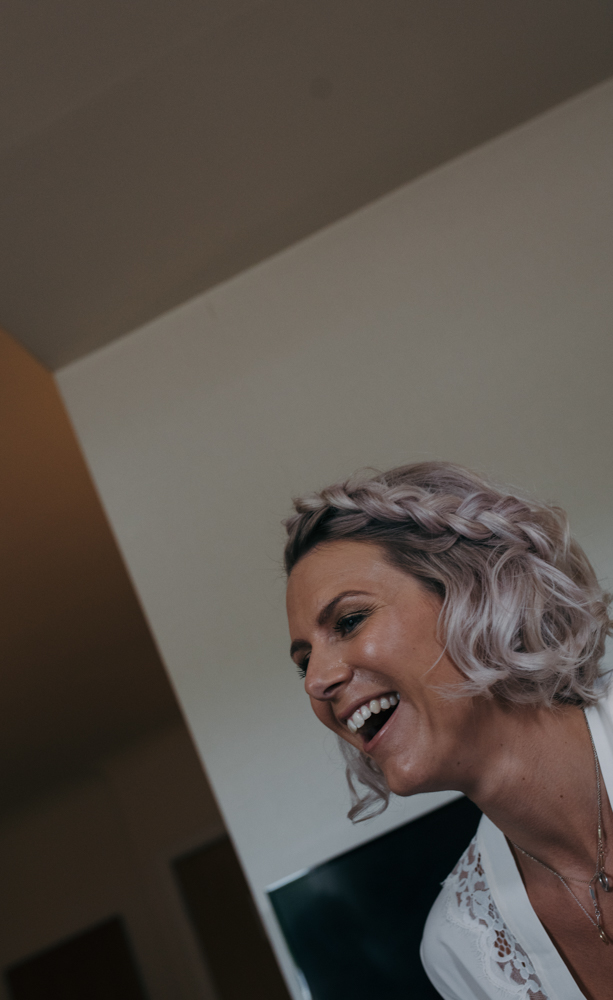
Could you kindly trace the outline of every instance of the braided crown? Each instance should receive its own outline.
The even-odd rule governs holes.
[[[608,595],[604,593],[583,550],[571,536],[566,514],[559,507],[529,499],[494,485],[473,472],[448,462],[430,462],[399,467],[383,473],[366,472],[294,501],[295,513],[285,521],[288,536],[285,551],[285,564],[288,575],[298,561],[317,545],[341,539],[374,542],[382,546],[391,563],[411,574],[443,599],[438,628],[448,653],[466,678],[466,693],[499,697],[509,702],[548,705],[558,702],[587,706],[598,700],[607,688],[608,676],[601,667],[606,636],[611,633]],[[354,761],[350,769],[369,790],[366,798],[358,796],[349,774],[354,804],[350,815],[354,819],[374,798],[387,797],[374,764],[366,760]],[[344,748],[345,757],[354,750]]]
[[[285,523],[288,535],[285,553],[285,567],[289,574],[296,562],[316,545],[337,539],[352,539],[382,543],[392,560],[445,597],[441,617],[444,641],[475,692],[494,693],[513,701],[541,703],[563,700],[587,706],[603,694],[599,665],[611,624],[607,613],[608,601],[582,548],[572,539],[565,513],[558,507],[522,497],[496,487],[475,474],[451,463],[431,462],[400,467],[383,474],[362,474],[294,501],[295,513]]]

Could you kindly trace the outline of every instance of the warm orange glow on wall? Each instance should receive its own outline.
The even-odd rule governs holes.
[[[87,767],[93,755],[104,752],[178,717],[178,708],[101,507],[52,376],[6,333],[0,331],[0,678],[3,724],[0,728],[0,799],[4,807],[42,783]]]

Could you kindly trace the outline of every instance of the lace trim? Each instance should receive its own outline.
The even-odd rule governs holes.
[[[510,996],[524,1000],[549,1000],[536,973],[529,957],[506,925],[493,899],[476,845],[476,836],[444,884],[449,889],[447,902],[448,918],[477,934],[478,949],[485,978],[498,988],[504,988]]]

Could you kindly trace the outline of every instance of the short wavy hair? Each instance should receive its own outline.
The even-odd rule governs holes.
[[[439,635],[445,649],[466,678],[465,692],[515,703],[551,706],[567,703],[583,707],[596,703],[607,689],[610,674],[601,667],[606,637],[613,632],[609,614],[610,596],[604,592],[586,555],[571,535],[565,511],[554,505],[540,502],[499,487],[463,467],[448,462],[427,462],[398,467],[384,473],[360,473],[347,480],[293,501],[295,513],[286,520],[285,566],[288,576],[298,561],[316,546],[338,539],[374,542],[384,550],[391,564],[419,579],[424,587],[440,597]],[[372,761],[342,740],[352,798],[351,820],[367,818],[385,808],[390,795],[378,767]],[[367,789],[364,795],[356,791],[355,778]]]

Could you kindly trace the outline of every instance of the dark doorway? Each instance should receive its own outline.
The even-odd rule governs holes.
[[[5,973],[10,995],[16,1000],[147,1000],[133,958],[123,923],[119,918],[113,918],[49,949],[10,967]]]
[[[224,838],[215,843],[196,850],[178,859],[174,864],[175,873],[188,912],[221,1000],[289,1000],[289,995],[279,970],[270,945],[263,929],[239,862],[228,838]]]

